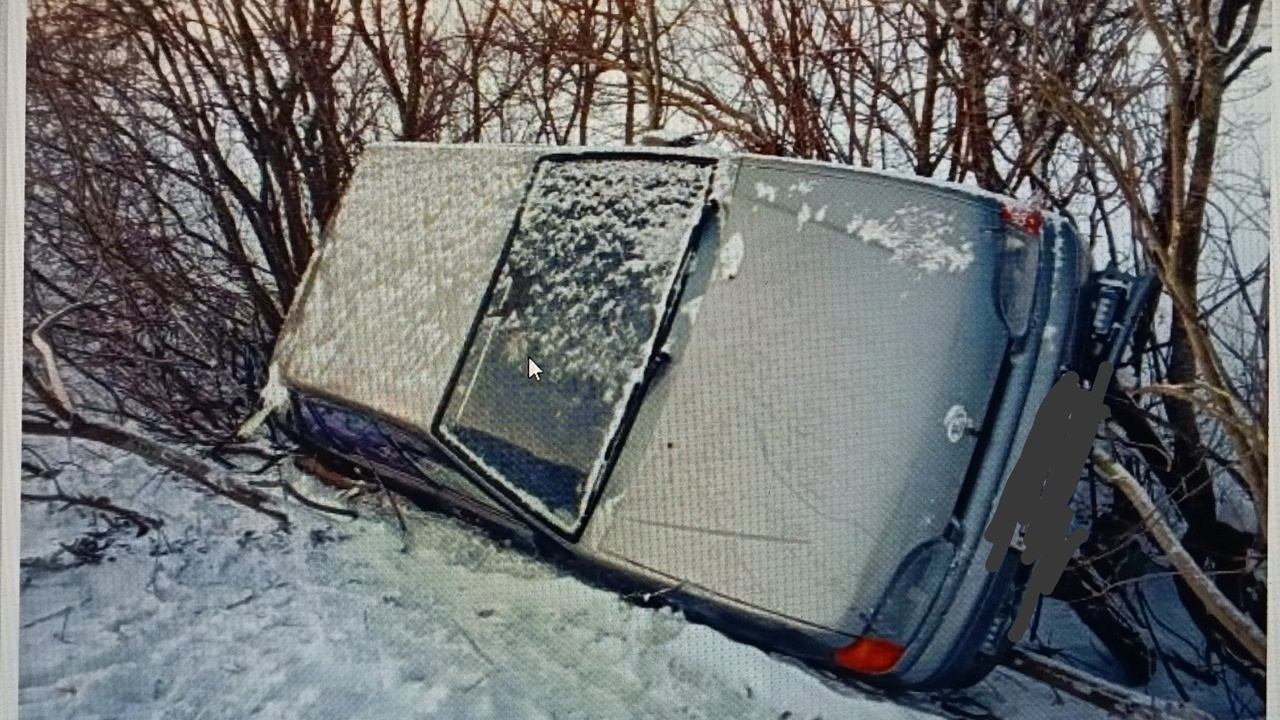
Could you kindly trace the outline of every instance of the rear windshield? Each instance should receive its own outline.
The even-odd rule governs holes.
[[[690,236],[702,213],[712,168],[706,161],[650,158],[614,158],[547,159],[540,163],[485,307],[480,316],[437,430],[442,440],[504,492],[566,532],[576,532],[599,485],[630,400],[644,376],[661,325],[684,267]],[[543,372],[530,378],[529,359]]]

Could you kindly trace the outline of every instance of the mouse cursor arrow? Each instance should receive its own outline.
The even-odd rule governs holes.
[[[543,371],[531,357],[527,357],[527,377],[535,380],[536,381],[541,381],[541,376]]]

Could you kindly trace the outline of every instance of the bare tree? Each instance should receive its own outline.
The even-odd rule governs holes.
[[[458,71],[458,45],[442,31],[430,13],[432,4],[425,0],[396,3],[392,9],[382,0],[353,0],[352,21],[355,34],[374,60],[396,114],[395,139],[409,141],[442,141],[450,114],[457,104],[466,74]],[[477,36],[477,50],[483,52],[482,44],[489,28],[483,25]],[[475,127],[480,127],[478,110],[471,119]],[[489,17],[496,13],[496,5],[490,5]],[[478,101],[478,86],[472,84]]]
[[[24,433],[77,437],[131,451],[204,487],[283,520],[263,492],[236,482],[173,443],[193,443],[223,453],[241,419],[252,410],[262,378],[261,366],[323,224],[333,214],[359,148],[379,131],[375,65],[357,56],[342,4],[321,2],[159,4],[132,0],[33,2],[29,21],[26,318]]]
[[[236,258],[210,229],[209,219],[182,186],[161,168],[178,154],[142,112],[140,100],[124,90],[143,81],[126,37],[117,28],[94,22],[84,9],[33,4],[30,36],[27,201],[26,325],[29,338],[38,326],[66,369],[77,377],[82,407],[137,425],[162,438],[226,438],[234,427],[233,418],[251,405],[237,342],[255,338],[256,324],[252,304],[226,280],[235,276]]]
[[[1255,349],[1231,364],[1223,358],[1225,344],[1215,340],[1207,322],[1201,277],[1225,91],[1270,48],[1254,44],[1254,36],[1262,7],[1262,0],[1227,0],[1211,10],[1209,4],[1141,0],[1127,22],[1132,48],[1145,39],[1158,48],[1155,58],[1134,57],[1102,67],[1090,94],[1064,85],[1049,73],[1036,73],[1037,102],[1064,121],[1098,166],[1095,172],[1112,177],[1141,252],[1138,262],[1148,263],[1158,277],[1173,313],[1166,332],[1156,324],[1154,312],[1142,340],[1152,351],[1145,383],[1115,397],[1116,418],[1130,447],[1169,498],[1187,529],[1181,541],[1199,569],[1213,573],[1214,585],[1255,624],[1261,625],[1266,591],[1251,558],[1265,555],[1267,497],[1265,391],[1246,392],[1236,378],[1250,376],[1256,389],[1266,361],[1256,336],[1242,347]],[[1207,611],[1183,572],[1178,583],[1186,605],[1222,651],[1260,687],[1265,662],[1247,636]],[[1257,533],[1247,533],[1220,521],[1214,483],[1215,476],[1237,483],[1251,501]],[[1235,298],[1250,297],[1249,284],[1266,273],[1263,266],[1237,271]],[[1205,432],[1221,433],[1223,443],[1211,443]]]
[[[351,15],[339,0],[294,0],[282,4],[260,0],[228,0],[179,4],[149,0],[109,0],[105,20],[124,29],[149,69],[146,85],[132,90],[168,115],[166,130],[190,155],[191,167],[168,166],[166,172],[187,182],[212,207],[221,235],[233,253],[258,311],[273,332],[277,329],[310,257],[318,231],[331,216],[352,171],[355,156],[377,119],[373,103],[373,69],[354,62],[355,35],[345,30]],[[249,272],[262,262],[268,274]]]
[[[1254,173],[1232,178],[1220,165],[1224,97],[1270,49],[1256,40],[1263,0],[1135,0],[1134,4],[1081,0],[1051,6],[1041,0],[663,0],[283,0],[37,0],[31,14],[27,298],[28,418],[34,427],[67,427],[74,415],[130,422],[155,437],[214,444],[225,441],[250,408],[265,358],[325,224],[332,217],[364,144],[379,139],[567,144],[636,139],[638,133],[678,122],[698,128],[717,143],[742,150],[896,169],[972,184],[1046,205],[1074,217],[1100,257],[1157,274],[1163,294],[1139,327],[1131,379],[1112,391],[1114,482],[1086,487],[1103,500],[1086,511],[1094,531],[1056,590],[1126,665],[1133,683],[1150,678],[1157,654],[1123,587],[1144,572],[1125,558],[1165,555],[1169,528],[1186,528],[1177,541],[1192,563],[1176,563],[1181,599],[1220,654],[1260,688],[1263,669],[1256,636],[1240,617],[1263,629],[1267,486],[1266,290],[1269,266],[1240,247],[1251,214],[1230,205],[1267,194]],[[1217,488],[1233,485],[1253,509],[1253,532],[1223,522]],[[1135,479],[1163,516],[1155,519],[1115,468]],[[1214,588],[1239,617],[1204,598]]]

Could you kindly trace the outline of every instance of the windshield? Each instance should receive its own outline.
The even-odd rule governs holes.
[[[661,325],[682,272],[692,230],[701,217],[712,168],[709,162],[695,159],[613,158],[574,157],[541,162],[453,387],[438,429],[443,440],[504,492],[566,532],[576,532],[607,469],[611,448],[620,436],[628,404],[644,376]]]

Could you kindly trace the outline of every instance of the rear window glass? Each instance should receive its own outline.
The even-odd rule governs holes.
[[[597,158],[545,159],[539,166],[488,301],[481,315],[437,431],[445,442],[501,488],[563,531],[576,532],[603,477],[614,441],[620,436],[628,402],[643,379],[660,327],[682,271],[692,231],[701,217],[712,166],[698,160]],[[529,378],[529,358],[543,371],[538,379]]]

